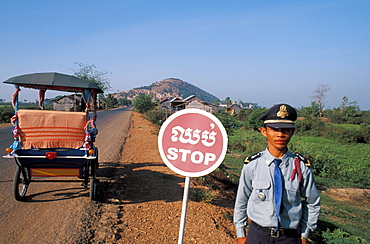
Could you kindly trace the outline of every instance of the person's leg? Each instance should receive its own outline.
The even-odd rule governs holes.
[[[266,244],[270,243],[270,235],[267,233],[260,230],[252,223],[249,226],[248,231],[247,244]]]

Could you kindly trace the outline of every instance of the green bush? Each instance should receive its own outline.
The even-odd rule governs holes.
[[[162,125],[163,123],[169,115],[170,114],[166,111],[162,109],[156,109],[148,111],[145,114],[146,118],[153,123],[158,125]]]
[[[239,141],[233,143],[229,143],[228,147],[233,150],[242,151],[243,153],[246,149],[245,143],[243,143]]]
[[[137,96],[133,103],[134,108],[140,113],[144,113],[153,109],[156,107],[156,103],[155,103],[152,101],[152,97],[149,95],[143,94],[139,94],[141,95]]]
[[[228,135],[232,135],[234,130],[242,126],[242,122],[237,119],[239,118],[235,115],[230,115],[229,113],[222,111],[218,112],[213,114],[220,120],[220,121],[224,127],[227,132]]]
[[[12,107],[10,106],[1,106],[0,111],[0,123],[10,123],[11,121],[12,116],[14,115],[14,111]]]
[[[259,131],[255,131],[248,129],[246,129],[241,127],[236,130],[235,130],[233,134],[228,137],[229,141],[228,143],[229,147],[231,150],[235,150],[241,152],[246,152],[247,156],[263,150],[266,148],[267,143],[265,138]]]
[[[265,150],[267,146],[267,142],[265,137],[258,131],[252,131],[250,129],[245,137],[246,152],[250,155],[254,154],[261,151]]]
[[[296,124],[297,127],[296,132],[299,135],[312,136],[321,137],[334,140],[343,144],[354,143],[370,143],[370,125],[363,123],[362,125],[344,124],[333,124],[325,123],[318,118],[305,118],[307,119],[297,121]]]
[[[207,203],[212,203],[216,198],[216,194],[214,193],[210,190],[195,189],[192,191],[196,200],[199,201]]]
[[[258,108],[260,109],[253,110],[253,111],[249,116],[246,123],[248,128],[255,130],[259,130],[259,128],[263,127],[263,123],[262,121],[258,119],[261,115],[267,111],[267,109],[263,108]]]
[[[320,136],[324,133],[325,129],[325,123],[321,120],[319,118],[313,117],[308,117],[307,119],[301,120],[296,121],[296,127],[297,125],[296,133],[301,134],[312,136]]]
[[[330,232],[330,230],[325,231],[322,232],[322,236],[326,242],[326,243],[335,244],[353,244],[364,243],[368,243],[368,242],[359,237],[354,236],[349,233],[346,232],[346,231],[338,229],[336,229],[332,232]]]
[[[365,142],[365,143],[370,144],[370,125],[366,123],[362,123],[361,125],[360,123],[360,126],[363,138]]]
[[[362,130],[360,126],[359,125],[343,124],[326,124],[325,129],[325,133],[322,135],[326,138],[338,141],[339,142],[344,144],[351,143],[363,143],[365,142]]]

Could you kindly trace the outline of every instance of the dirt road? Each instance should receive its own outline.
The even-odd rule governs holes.
[[[1,158],[1,164],[0,166],[2,170],[0,182],[1,197],[0,216],[1,223],[0,234],[0,243],[78,243],[88,243],[94,235],[92,227],[99,215],[99,204],[89,202],[88,191],[83,188],[80,183],[31,183],[27,193],[28,198],[26,202],[19,202],[14,199],[12,188],[12,182],[15,166],[14,161]],[[99,112],[97,121],[99,130],[96,144],[99,149],[99,158],[104,172],[108,167],[112,168],[119,160],[130,122],[131,111],[124,109],[118,109]],[[11,137],[11,133],[5,135]]]

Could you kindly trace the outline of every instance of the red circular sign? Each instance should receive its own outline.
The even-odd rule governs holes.
[[[207,175],[217,168],[222,162],[225,156],[227,149],[227,134],[221,122],[212,114],[200,109],[185,109],[171,115],[164,123],[159,131],[158,142],[159,151],[162,158],[166,165],[175,172],[183,176],[196,177]]]

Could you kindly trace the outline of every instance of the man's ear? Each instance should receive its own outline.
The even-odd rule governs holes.
[[[267,134],[266,129],[267,131],[266,127],[261,127],[260,130],[261,134],[266,137],[267,137]]]

